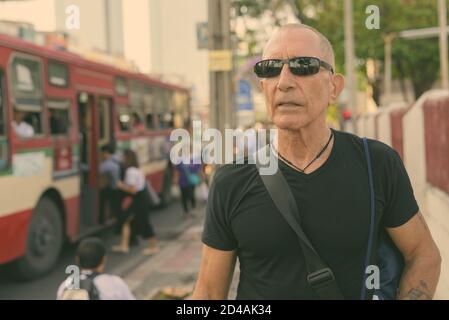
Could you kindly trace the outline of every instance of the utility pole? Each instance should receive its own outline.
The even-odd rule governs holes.
[[[208,7],[209,55],[210,85],[210,127],[219,129],[223,134],[225,128],[232,128],[234,124],[233,117],[235,107],[233,103],[232,95],[233,91],[232,82],[232,57],[230,29],[230,0],[208,0]]]
[[[356,100],[357,86],[355,76],[354,59],[355,61],[354,46],[353,23],[353,11],[352,0],[344,0],[344,24],[345,46],[345,66],[346,80],[348,92],[348,104],[352,114],[352,121],[353,127],[356,133],[357,128],[355,124],[355,120],[358,112],[357,107],[357,98]]]
[[[439,22],[439,34],[440,62],[441,84],[443,89],[449,89],[448,70],[448,52],[447,29],[447,13],[446,0],[438,0]]]

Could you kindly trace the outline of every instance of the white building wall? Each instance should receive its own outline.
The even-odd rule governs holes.
[[[131,1],[123,1],[123,19],[124,49],[125,57],[135,63],[143,73],[149,73],[151,70],[151,63],[152,55],[150,43],[151,39],[150,32],[150,23],[149,0],[133,0]]]
[[[449,210],[449,195],[433,187],[427,186],[426,191],[426,201],[427,205],[425,217],[433,236],[434,240],[438,245],[442,259],[442,263],[440,279],[435,296],[436,299],[449,299],[449,220],[448,216]]]
[[[55,1],[59,0],[34,0],[32,1],[5,1],[7,2],[0,1],[0,20],[4,20],[26,22],[33,24],[38,31],[54,31],[56,27],[56,22],[55,18],[56,14]]]
[[[361,116],[359,116],[356,120],[356,126],[357,136],[362,137],[366,136],[365,135],[365,116],[363,115]]]
[[[379,108],[380,116],[379,114],[378,121],[378,140],[383,142],[391,147],[392,145],[391,121],[390,118],[391,109],[386,107],[382,108]]]
[[[77,46],[84,48],[90,48],[105,51],[107,50],[106,28],[105,6],[103,0],[98,1],[86,0],[55,0],[56,22],[56,26],[57,30],[64,30],[69,34],[73,43]],[[80,25],[80,29],[66,29],[66,21],[68,16],[66,13],[66,8],[70,5],[76,5],[79,9]]]
[[[108,4],[105,12],[107,21],[106,22],[106,26],[108,31],[107,38],[107,50],[112,53],[116,55],[123,56],[124,52],[123,24],[123,15],[122,0],[105,0]]]
[[[372,139],[376,139],[375,126],[375,118],[377,114],[377,112],[373,113],[370,113],[365,116],[365,124],[364,122],[365,130],[365,137]]]
[[[170,77],[177,78],[183,82],[191,85],[194,103],[199,106],[209,105],[209,85],[208,54],[207,50],[197,48],[196,27],[198,23],[207,21],[207,0],[195,0],[191,1],[179,0],[150,0],[150,16],[152,20],[150,24],[151,69],[152,73],[162,74]]]
[[[391,113],[396,110],[404,108],[408,105],[403,102],[395,103],[387,105],[389,106],[381,107],[378,109],[380,113],[378,120],[378,135],[379,135],[378,139],[391,147],[392,147],[392,142],[391,119]]]

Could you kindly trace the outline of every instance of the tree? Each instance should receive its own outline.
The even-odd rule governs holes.
[[[380,68],[384,60],[384,48],[383,35],[394,32],[418,28],[434,27],[438,25],[437,0],[424,1],[420,0],[353,0],[353,20],[356,52],[358,69],[364,75],[365,61],[370,58],[380,62]],[[274,18],[282,7],[289,6],[298,18],[302,22],[318,29],[333,43],[336,56],[336,68],[340,73],[344,68],[344,29],[343,0],[289,0],[267,1],[234,0],[233,4],[239,17],[247,15],[254,18],[259,18],[267,14],[270,10]],[[393,43],[393,77],[403,81],[408,78],[412,80],[415,98],[419,97],[423,92],[431,88],[439,76],[439,51],[437,38],[432,39],[412,40],[397,39]],[[380,30],[370,30],[366,28],[365,22],[369,15],[364,12],[369,5],[375,5],[379,7],[380,13]],[[375,92],[379,92],[380,83],[379,79],[370,79]],[[253,42],[256,34],[263,30],[253,30]],[[276,23],[281,23],[283,19],[273,18]],[[259,48],[254,44],[253,49]]]
[[[356,56],[361,60],[359,66],[363,67],[365,60],[371,58],[384,62],[384,54],[383,35],[404,30],[437,26],[438,21],[436,0],[427,1],[411,0],[378,0],[374,3],[370,0],[359,0],[353,1],[354,7],[354,27]],[[414,90],[415,98],[419,97],[423,92],[431,88],[438,76],[438,58],[439,52],[437,39],[413,40],[403,40],[399,39],[393,42],[393,76],[402,81],[407,78],[411,79]],[[328,35],[333,43],[344,43],[343,22],[336,31],[337,17],[342,17],[342,1],[298,1],[293,2],[297,8],[307,2],[320,8],[317,12],[315,19],[309,19],[306,23],[316,27]],[[380,10],[380,30],[370,30],[365,27],[365,21],[367,17],[365,10],[371,4],[377,5]],[[344,52],[337,52],[338,62],[342,67],[345,63],[341,60],[344,56]],[[419,72],[415,66],[421,66]]]

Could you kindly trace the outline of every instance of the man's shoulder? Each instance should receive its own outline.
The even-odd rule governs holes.
[[[397,152],[391,147],[383,142],[375,139],[367,138],[368,145],[371,157],[376,158],[384,158],[382,157],[394,158],[398,156]],[[363,138],[354,134],[346,132],[340,131],[336,131],[342,140],[355,146],[359,149],[363,151],[364,149],[363,142]]]
[[[214,175],[214,184],[222,184],[226,185],[239,183],[239,181],[244,181],[255,174],[257,174],[257,170],[255,164],[248,163],[248,158],[244,158],[229,164],[221,165],[216,171]]]

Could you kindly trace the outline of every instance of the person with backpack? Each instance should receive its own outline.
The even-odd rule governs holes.
[[[277,164],[276,170],[268,173],[259,162],[224,165],[216,171],[208,200],[203,235],[203,254],[193,299],[226,299],[237,259],[241,265],[236,299],[432,299],[439,279],[441,262],[440,254],[416,202],[408,175],[399,155],[390,147],[378,141],[331,129],[326,123],[326,112],[328,105],[336,101],[344,86],[343,76],[334,72],[334,54],[331,44],[318,30],[303,24],[288,24],[280,28],[267,43],[261,60],[253,66],[264,94],[268,114],[277,129],[277,138],[269,145],[270,161]]]
[[[116,184],[121,179],[121,164],[114,153],[114,148],[109,144],[101,146],[101,161],[99,171],[101,175],[100,202],[100,222],[104,223],[106,219],[106,213],[110,212],[114,218],[118,219],[121,214],[121,204],[122,194],[118,189]]]
[[[80,270],[79,277],[79,283],[74,277],[74,275],[69,276],[59,287],[57,293],[57,300],[135,300],[135,297],[130,290],[128,286],[120,277],[105,273],[106,262],[107,260],[106,251],[106,247],[102,240],[98,238],[87,238],[81,241],[77,249],[76,258],[76,262]],[[75,287],[78,282],[79,287]]]
[[[196,208],[196,202],[195,191],[196,187],[200,185],[203,178],[202,165],[200,164],[194,163],[193,159],[187,151],[182,162],[175,166],[176,170],[174,176],[175,183],[177,183],[180,189],[181,195],[181,200],[185,218],[189,215],[190,210]]]

